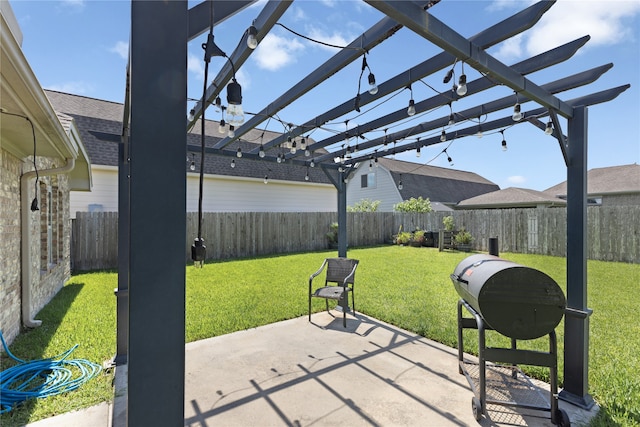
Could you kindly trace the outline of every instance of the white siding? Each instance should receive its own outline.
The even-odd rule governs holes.
[[[337,192],[334,186],[330,184],[304,183],[271,180],[265,185],[261,179],[235,178],[220,176],[205,176],[204,185],[203,210],[207,212],[337,212]],[[102,211],[115,213],[118,209],[117,167],[92,166],[93,188],[91,192],[82,192],[72,191],[70,196],[71,214],[73,219],[77,211],[88,212],[91,205],[100,206]],[[187,174],[187,211],[198,211],[198,189],[199,179],[197,174]]]
[[[378,208],[379,212],[389,212],[393,211],[393,206],[402,201],[399,191],[395,185],[389,172],[386,168],[380,166],[372,168],[372,173],[376,174],[376,185],[373,187],[361,188],[361,176],[369,173],[368,162],[363,162],[349,180],[347,184],[347,205],[351,206],[363,199],[369,199],[372,201],[380,200],[381,202]]]
[[[109,212],[114,212],[118,210],[118,174],[117,167],[111,166],[92,166],[91,170],[93,185],[91,192],[79,191],[70,191],[70,200],[71,218],[75,219],[77,211],[84,212],[89,212],[89,205],[102,205],[102,211]]]
[[[205,176],[204,185],[203,210],[207,212],[337,212],[337,192],[334,186],[330,184],[298,183],[270,180],[267,185],[260,179],[222,177],[224,176]],[[194,174],[189,174],[187,182],[187,211],[198,211],[198,177]]]

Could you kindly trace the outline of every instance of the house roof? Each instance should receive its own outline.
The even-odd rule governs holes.
[[[640,165],[634,164],[597,168],[592,169],[587,172],[587,194],[590,196],[597,196],[619,194],[640,193]],[[567,192],[567,182],[565,181],[547,189],[545,192],[555,196],[566,198]]]
[[[45,90],[46,94],[55,108],[74,119],[93,165],[118,166],[118,145],[121,139],[124,108],[123,104],[50,90]],[[250,159],[207,154],[205,158],[204,170],[206,174],[234,177],[257,178],[262,179],[267,175],[269,179],[306,182],[305,175],[309,175],[309,182],[327,184],[331,182],[322,170],[298,165],[268,163]],[[234,149],[240,147],[243,152],[247,152],[260,144],[263,134],[266,141],[280,135],[270,131],[253,129],[231,145]],[[197,168],[193,172],[188,169],[188,173],[198,173],[200,164],[201,124],[199,120],[187,136],[187,143],[191,148],[185,161],[188,166],[192,160]],[[217,121],[205,120],[205,147],[212,147],[220,140]],[[271,153],[277,152],[278,148],[273,148]],[[233,159],[234,167],[230,167]],[[322,153],[327,153],[323,148]]]
[[[535,207],[540,205],[557,206],[566,206],[566,201],[551,195],[547,193],[529,189],[513,187],[504,189],[487,193],[464,200],[458,203],[457,208],[470,209],[498,208],[511,207]]]
[[[71,190],[89,190],[91,185],[91,175],[88,157],[82,142],[75,138],[69,118],[57,115],[45,94],[23,53],[21,46],[22,34],[9,3],[4,1],[0,5],[0,102],[2,126],[0,128],[2,143],[2,148],[18,158],[24,158],[35,153],[39,156],[65,161],[74,160],[76,165],[69,173]]]
[[[420,165],[415,163],[385,158],[379,158],[379,165],[389,170],[394,181],[398,185],[402,181],[402,190],[399,190],[403,200],[420,197],[427,198],[431,201],[446,204],[455,204],[462,200],[499,189],[499,186],[475,173],[427,165]]]

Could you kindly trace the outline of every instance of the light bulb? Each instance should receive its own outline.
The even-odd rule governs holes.
[[[189,113],[188,118],[189,121],[193,121],[195,117],[195,109],[191,109]]]
[[[306,149],[305,152],[305,157],[309,157],[311,153],[312,152],[308,149]]]
[[[418,159],[421,155],[421,151],[420,147],[417,147],[416,152],[416,157],[418,157]]]
[[[305,181],[309,181],[310,178],[309,177],[308,171],[307,174],[305,176]]]
[[[505,139],[503,139],[501,144],[502,148],[502,151],[507,151],[507,144]]]
[[[219,126],[218,131],[220,134],[224,134],[227,132],[226,123],[224,119],[223,118],[220,122]]]
[[[231,168],[235,168],[235,159],[232,159],[231,164],[230,163]]]
[[[403,189],[403,185],[402,180],[400,180],[398,185],[398,189],[401,190]]]
[[[227,89],[227,96],[228,106],[226,110],[229,123],[235,126],[241,125],[244,121],[244,113],[242,107],[242,101],[241,86],[234,80],[228,84]]]
[[[521,121],[523,116],[521,112],[521,107],[519,103],[516,103],[514,106],[514,111],[512,117],[513,121],[517,121],[515,122]]]
[[[302,150],[306,150],[306,139],[304,137],[301,139],[300,148]]]
[[[256,48],[258,44],[257,37],[257,30],[255,26],[251,25],[248,29],[247,45],[250,49],[254,49]]]
[[[453,113],[451,113],[449,117],[448,125],[451,126],[455,124],[455,117]]]
[[[370,159],[369,166],[369,172],[371,172],[373,167],[373,163]]]
[[[483,136],[482,126],[479,126],[476,135],[478,138],[482,138]]]
[[[268,177],[266,174],[263,181],[265,185],[268,184]]]
[[[553,133],[553,126],[552,121],[549,121],[546,126],[544,133],[547,135],[552,135]]]
[[[242,157],[242,151],[240,147],[238,147],[236,154],[237,157],[240,158]]]
[[[266,154],[265,153],[264,148],[261,144],[259,151],[259,156],[260,158],[264,158]]]
[[[448,154],[447,159],[451,166],[453,166],[453,161],[452,159]]]
[[[445,130],[442,130],[441,134],[440,139],[441,142],[445,142],[447,139]]]
[[[379,166],[378,162],[378,158],[376,157],[374,160],[375,167],[377,168]]]
[[[190,164],[190,169],[191,171],[195,171],[195,161],[192,160]]]
[[[407,112],[408,116],[412,116],[416,114],[415,103],[416,102],[412,99],[410,99],[408,109],[407,107]]]
[[[296,154],[297,150],[297,145],[295,141],[293,141],[291,145],[290,153],[292,154]]]
[[[235,135],[235,130],[234,126],[230,124],[228,130],[228,137],[233,138]]]
[[[315,163],[314,160],[311,160],[310,165],[310,167],[315,167]]]
[[[279,165],[282,161],[281,154],[278,154],[277,159],[277,163],[279,163]]]
[[[462,74],[459,79],[458,87],[457,88],[456,92],[459,96],[463,96],[467,94],[466,75]]]
[[[220,112],[221,108],[221,99],[218,95],[215,100],[215,110],[216,112]]]
[[[378,88],[376,84],[375,77],[373,73],[370,73],[368,77],[368,81],[370,86],[369,91],[370,94],[373,95],[377,94],[378,90]]]

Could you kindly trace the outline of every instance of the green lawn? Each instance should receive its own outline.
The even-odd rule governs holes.
[[[335,252],[312,253],[210,263],[202,269],[187,267],[186,341],[193,341],[305,315],[307,311],[307,282],[309,274],[318,268],[325,256],[334,256]],[[469,254],[454,252],[439,252],[435,249],[392,246],[349,250],[349,256],[360,259],[356,282],[356,307],[360,312],[455,347],[456,343],[456,302],[458,297],[448,277],[456,265]],[[590,370],[591,394],[603,408],[593,426],[623,425],[640,426],[640,329],[636,318],[637,304],[634,298],[640,291],[640,265],[589,261],[589,307],[595,309],[591,321]],[[77,344],[81,344],[71,357],[84,358],[100,363],[115,354],[115,298],[113,291],[117,284],[117,274],[112,272],[95,272],[75,275],[54,300],[35,317],[44,321],[42,327],[20,334],[11,347],[11,352],[24,359],[34,359],[58,354]],[[14,426],[108,400],[112,397],[112,373],[105,373],[75,392],[29,403],[0,417],[1,426]],[[501,253],[504,258],[545,271],[565,289],[565,258]],[[528,341],[522,346],[547,350],[547,339]],[[546,379],[548,369],[529,369],[530,374]],[[557,328],[560,355],[562,354],[563,326]],[[476,352],[474,339],[466,339],[467,351]],[[490,342],[506,342],[504,337],[488,334]],[[324,309],[324,301],[314,301],[314,310]],[[10,362],[2,358],[3,368]]]

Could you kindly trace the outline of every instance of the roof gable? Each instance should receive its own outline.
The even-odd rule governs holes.
[[[513,187],[508,188],[484,194],[461,201],[457,206],[461,208],[481,208],[518,207],[523,207],[543,205],[558,205],[565,206],[567,201],[552,196],[547,193],[529,189]]]

